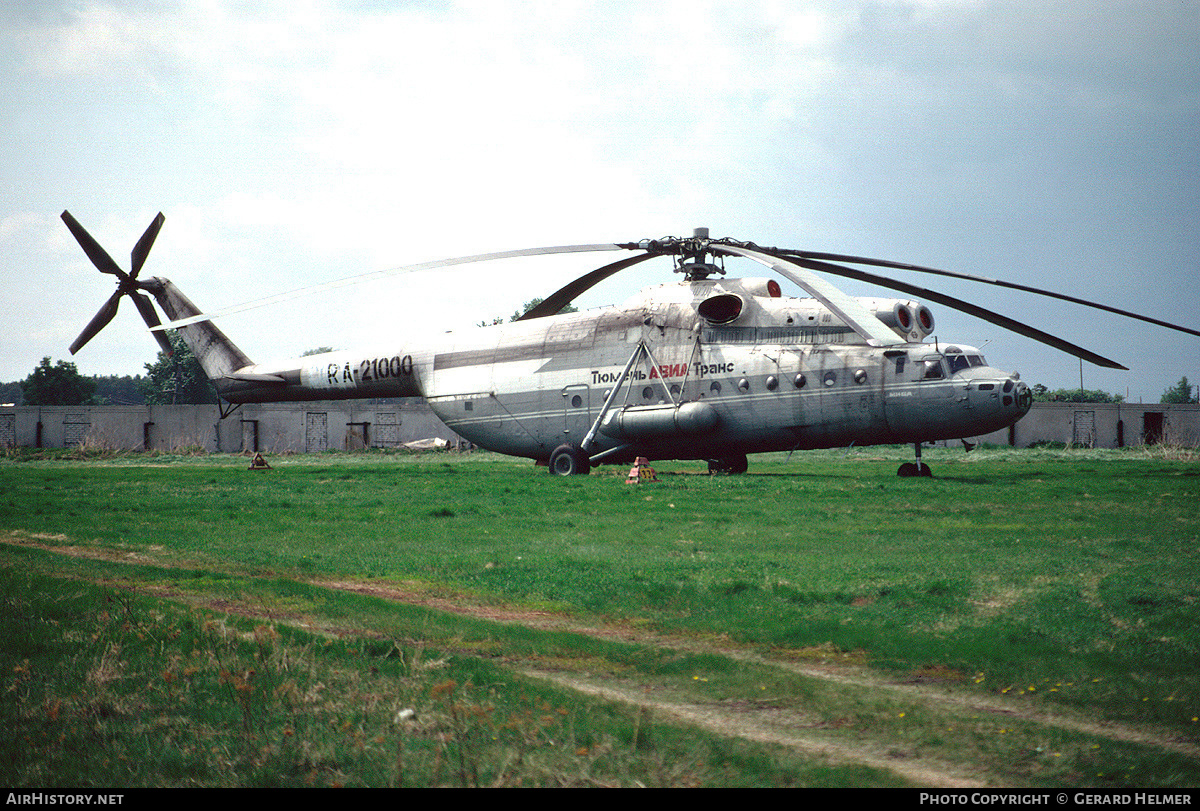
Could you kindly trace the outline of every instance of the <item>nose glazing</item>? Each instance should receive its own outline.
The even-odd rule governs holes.
[[[1033,401],[1032,390],[1015,375],[1009,375],[995,370],[995,376],[983,376],[970,384],[968,397],[973,408],[977,408],[984,412],[1022,416],[1029,411]]]

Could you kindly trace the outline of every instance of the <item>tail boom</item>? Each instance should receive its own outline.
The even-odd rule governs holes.
[[[228,372],[219,380],[214,380],[223,398],[234,403],[336,400],[424,396],[420,381],[419,360],[401,351],[385,354],[367,352],[339,351],[298,358],[271,365],[255,365]]]

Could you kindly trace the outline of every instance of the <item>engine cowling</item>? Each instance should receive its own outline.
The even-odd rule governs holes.
[[[935,325],[934,317],[928,307],[917,301],[865,299],[858,300],[883,323],[907,339],[915,342],[920,341],[933,333]]]

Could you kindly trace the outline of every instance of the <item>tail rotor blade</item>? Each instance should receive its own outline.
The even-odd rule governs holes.
[[[131,251],[131,268],[130,275],[136,279],[154,242],[165,220],[164,216],[160,211]]]
[[[173,348],[169,340],[163,331],[154,329],[162,324],[148,296],[141,293],[133,293],[132,298],[143,319],[152,332],[162,351],[168,356],[173,356]]]
[[[102,272],[118,276],[118,289],[105,303],[69,348],[74,355],[116,316],[120,299],[124,295],[130,295],[146,323],[152,330],[162,324],[149,297],[139,292],[139,283],[135,280],[146,259],[165,220],[161,212],[154,218],[131,252],[131,273],[126,273],[67,210],[60,216],[93,264]],[[154,337],[163,351],[170,355],[173,349],[168,338],[160,331],[153,331]]]
[[[64,211],[61,216],[64,222],[91,261],[101,272],[115,275],[124,280],[128,278],[127,274],[123,271],[99,244],[78,222],[68,211]]]
[[[120,299],[123,293],[118,291],[109,298],[77,338],[70,346],[70,354],[75,354],[110,322],[116,315]]]

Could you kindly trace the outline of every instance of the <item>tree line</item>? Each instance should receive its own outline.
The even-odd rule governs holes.
[[[1032,387],[1035,402],[1105,403],[1124,403],[1124,396],[1098,390],[1066,389],[1049,390],[1045,385],[1037,384]],[[1163,404],[1200,404],[1200,392],[1193,396],[1192,392],[1197,386],[1191,385],[1185,375],[1178,383],[1164,391],[1159,402]]]
[[[173,350],[170,356],[160,350],[154,362],[145,364],[146,374],[133,376],[86,376],[79,373],[75,364],[64,360],[52,362],[49,356],[44,357],[28,377],[20,381],[0,384],[0,402],[21,405],[99,405],[214,404],[218,402],[216,389],[207,378],[195,357],[177,334],[170,332],[169,337]]]

